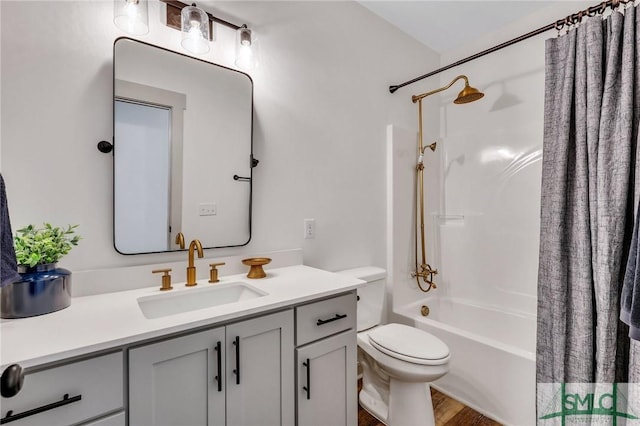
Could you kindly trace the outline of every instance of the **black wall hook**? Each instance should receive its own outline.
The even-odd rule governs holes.
[[[98,150],[103,153],[110,153],[113,149],[113,144],[107,141],[100,141],[99,143],[98,141],[97,148]]]

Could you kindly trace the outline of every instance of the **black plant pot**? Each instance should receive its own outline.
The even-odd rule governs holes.
[[[66,308],[71,305],[71,271],[56,267],[57,263],[37,265],[31,269],[19,265],[21,280],[8,285],[0,289],[0,318],[23,318],[46,314]]]

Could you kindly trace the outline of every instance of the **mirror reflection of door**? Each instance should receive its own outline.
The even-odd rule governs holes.
[[[114,174],[116,213],[122,215],[115,218],[124,231],[116,235],[116,245],[122,252],[155,251],[164,251],[170,248],[170,179],[171,147],[170,132],[171,112],[169,108],[120,100],[116,100],[114,112],[116,149],[114,150],[115,162]],[[128,188],[119,192],[118,188]]]

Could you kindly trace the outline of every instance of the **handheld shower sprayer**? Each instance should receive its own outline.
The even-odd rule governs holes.
[[[428,148],[432,150],[432,152],[435,152],[437,144],[437,142],[434,142],[424,147],[422,150],[423,154],[426,148]]]
[[[429,145],[425,146],[420,149],[418,160],[418,167],[422,166],[423,165],[424,153],[427,148],[428,148],[432,150],[432,152],[435,152],[437,144],[437,142],[434,142]]]

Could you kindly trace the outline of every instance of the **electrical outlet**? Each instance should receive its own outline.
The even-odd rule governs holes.
[[[208,216],[217,215],[217,205],[214,203],[202,203],[200,204],[199,205],[199,216]]]
[[[315,238],[315,219],[304,219],[304,238],[307,239],[311,239]]]

